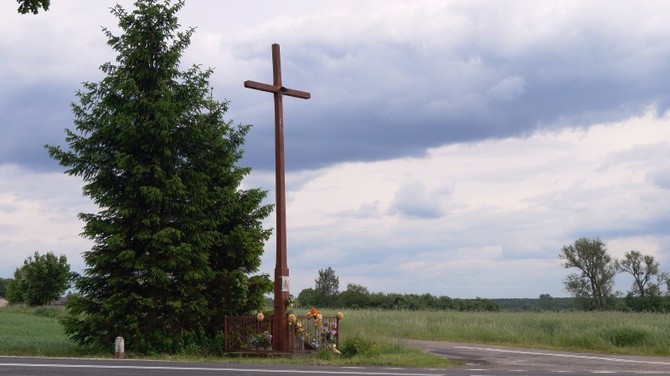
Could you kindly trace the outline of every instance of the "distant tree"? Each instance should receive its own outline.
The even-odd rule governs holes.
[[[14,304],[26,303],[26,296],[25,294],[26,288],[25,284],[26,282],[23,276],[23,268],[17,268],[14,272],[13,276],[14,278],[9,280],[6,289],[6,293],[5,298],[9,303]]]
[[[298,295],[297,299],[300,307],[313,307],[322,306],[323,302],[319,294],[312,288],[306,288],[301,291]]]
[[[540,309],[545,310],[549,310],[553,309],[554,301],[553,296],[552,298],[550,294],[540,294],[539,296],[538,305]]]
[[[666,295],[670,297],[670,273],[666,272],[662,272],[658,275],[657,280],[657,282],[659,286],[663,286],[664,285],[666,289]]]
[[[616,260],[615,265],[617,270],[633,275],[634,281],[630,293],[634,296],[645,297],[645,295],[660,295],[660,290],[657,284],[650,282],[651,278],[659,275],[659,263],[655,261],[654,257],[650,255],[642,255],[639,251],[631,250],[625,254],[624,259],[620,260]]]
[[[315,281],[315,289],[316,293],[320,296],[323,302],[322,305],[325,306],[333,306],[334,300],[339,293],[339,279],[336,275],[334,270],[330,267],[324,269],[320,269],[318,272],[318,277]]]
[[[5,297],[6,295],[6,290],[8,283],[13,279],[8,279],[0,278],[0,297]]]
[[[41,8],[45,10],[45,11],[49,9],[50,4],[50,0],[16,0],[19,4],[18,12],[22,14],[30,13],[37,14]]]
[[[36,251],[33,256],[28,257],[24,262],[22,267],[16,269],[13,280],[9,283],[8,288],[7,300],[11,303],[25,303],[32,306],[36,306],[45,305],[61,297],[64,292],[68,289],[73,278],[66,256],[62,255],[58,258],[51,252],[41,255]]]
[[[345,308],[359,308],[368,307],[370,294],[367,288],[359,284],[349,283],[346,289],[339,294],[338,299],[338,306]]]
[[[241,189],[242,181],[252,170],[238,166],[248,126],[234,126],[223,119],[229,103],[213,100],[209,80],[213,71],[194,66],[181,70],[180,60],[195,29],[181,31],[176,14],[185,4],[180,0],[136,0],[130,13],[117,4],[111,11],[118,18],[119,36],[104,28],[109,44],[116,52],[116,59],[101,66],[104,76],[100,82],[86,82],[72,105],[76,130],[66,130],[67,150],[48,145],[49,154],[67,169],[67,174],[81,177],[84,182],[83,193],[94,200],[100,212],[79,214],[84,223],[84,235],[94,241],[93,248],[83,254],[87,267],[76,286],[81,295],[67,305],[67,314],[63,321],[66,333],[78,343],[110,347],[118,334],[126,338],[126,350],[141,353],[172,353],[216,343],[223,330],[224,316],[250,313],[264,308],[264,294],[273,287],[268,275],[257,275],[265,243],[271,232],[263,228],[262,221],[273,211],[271,206],[262,204],[267,192],[257,189]]]
[[[565,288],[575,296],[583,305],[585,309],[597,309],[602,310],[612,305],[612,295],[613,281],[617,270],[611,258],[607,253],[606,244],[599,239],[589,239],[582,236],[569,246],[564,246],[559,256],[564,262],[563,267],[568,268],[577,268],[580,272],[570,274],[564,281]]]

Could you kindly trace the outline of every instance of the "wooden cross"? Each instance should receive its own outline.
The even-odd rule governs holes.
[[[289,295],[288,283],[289,272],[286,257],[286,215],[285,182],[284,146],[283,127],[283,95],[306,99],[310,99],[311,95],[307,92],[285,88],[282,84],[281,72],[280,49],[279,44],[272,44],[273,84],[271,85],[248,80],[244,82],[244,87],[273,93],[274,97],[275,127],[275,164],[276,186],[276,260],[274,290],[274,316],[276,320],[273,325],[273,346],[276,351],[289,351],[288,332],[288,327],[286,315],[286,307]]]

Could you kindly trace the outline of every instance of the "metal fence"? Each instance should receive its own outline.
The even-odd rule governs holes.
[[[268,353],[275,350],[278,339],[272,337],[276,325],[281,325],[281,318],[275,317],[264,317],[261,321],[255,316],[228,316],[224,318],[225,344],[224,352]],[[294,316],[283,320],[288,326],[284,332],[288,337],[288,351],[293,353],[298,352],[310,352],[339,345],[339,319],[335,317]]]

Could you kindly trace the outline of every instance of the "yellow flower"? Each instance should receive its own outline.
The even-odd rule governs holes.
[[[265,317],[263,313],[261,312],[259,312],[256,316],[257,320],[259,321],[263,321]]]
[[[295,323],[297,320],[297,318],[295,314],[291,314],[288,316],[288,320],[290,324]]]
[[[344,316],[343,312],[337,312],[336,316],[338,320],[339,319],[343,319],[344,317]]]

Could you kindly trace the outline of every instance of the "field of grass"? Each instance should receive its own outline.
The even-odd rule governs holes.
[[[343,333],[356,333],[360,336],[378,341],[397,338],[482,343],[534,348],[557,349],[573,351],[587,351],[618,354],[670,356],[670,314],[608,312],[568,312],[564,313],[552,312],[460,312],[416,311],[379,311],[361,310],[348,312],[346,320],[342,322]]]
[[[78,346],[67,338],[56,318],[63,313],[63,307],[43,307],[37,308],[9,307],[0,309],[0,355],[6,355],[19,356],[24,355],[54,357],[73,357],[95,355],[91,351]]]
[[[453,363],[402,345],[402,339],[421,339],[508,345],[522,347],[623,354],[670,356],[670,315],[608,312],[534,313],[486,312],[403,311],[353,310],[345,312],[345,317],[341,322],[340,347],[343,351],[346,346],[359,348],[359,354],[349,358],[337,357],[328,352],[317,353],[315,357],[301,358],[244,359],[223,357],[208,357],[184,355],[167,357],[167,359],[200,360],[217,362],[318,363],[353,365],[357,364],[391,366],[436,367],[449,366]],[[0,355],[21,355],[63,357],[97,356],[112,357],[112,351],[96,351],[78,346],[66,337],[56,318],[63,313],[62,308],[51,307],[33,308],[21,308],[12,307],[0,309]],[[324,312],[327,316],[335,312]]]

